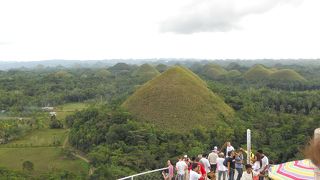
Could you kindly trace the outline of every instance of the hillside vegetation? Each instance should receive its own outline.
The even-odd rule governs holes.
[[[256,65],[251,68],[244,74],[244,78],[247,80],[264,80],[283,81],[306,81],[305,78],[295,71],[291,69],[284,69],[278,70],[275,68],[271,68],[269,69],[261,65]]]
[[[152,66],[148,64],[145,64],[141,65],[138,69],[134,71],[132,75],[140,82],[145,82],[152,79],[160,74],[158,70]]]
[[[269,76],[272,72],[272,71],[268,69],[261,65],[256,65],[251,68],[244,74],[244,78],[247,80],[264,80],[269,78]]]
[[[227,74],[228,73],[225,69],[218,65],[214,64],[208,64],[203,67],[203,74],[209,78],[212,79],[216,79],[222,76]]]
[[[281,69],[283,70],[279,70],[275,72],[270,75],[270,79],[276,80],[293,81],[306,81],[304,77],[303,77],[295,71],[291,69]]]
[[[195,127],[202,126],[214,126],[215,122],[220,121],[225,117],[229,117],[233,115],[233,111],[229,106],[224,103],[222,99],[213,93],[207,88],[206,83],[193,73],[191,71],[181,67],[173,67],[154,79],[148,82],[140,88],[122,104],[126,108],[139,120],[151,123],[160,128],[175,130],[183,128],[185,130],[189,130]]]

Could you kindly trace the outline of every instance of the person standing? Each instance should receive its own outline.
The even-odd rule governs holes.
[[[218,180],[221,180],[221,176],[223,180],[226,180],[227,169],[224,165],[223,162],[225,161],[224,154],[225,153],[219,153],[217,160],[217,166],[218,176]]]
[[[184,180],[185,176],[185,172],[187,169],[188,168],[186,163],[185,162],[182,157],[180,157],[178,162],[176,164],[177,178],[175,179],[180,180]]]
[[[246,170],[243,174],[240,180],[253,180],[254,178],[255,177],[259,175],[257,172],[253,171],[252,166],[250,164],[246,164],[246,166],[245,164]]]
[[[263,175],[264,175],[268,168],[269,162],[269,160],[267,156],[266,157],[262,150],[261,150],[256,151],[260,154],[261,160],[261,168],[259,169],[259,173]],[[259,180],[263,180],[264,178],[264,176],[259,176]]]
[[[170,160],[167,161],[168,169],[168,173],[162,172],[162,174],[164,178],[164,180],[172,180],[174,175],[174,170],[173,165],[172,165]]]
[[[206,155],[208,154],[203,154],[200,160],[200,161],[203,165],[206,171],[206,173],[207,175],[210,171],[210,164],[208,159],[204,157],[208,156]]]
[[[211,170],[215,173],[216,173],[217,163],[217,158],[219,157],[217,153],[217,148],[216,145],[210,154],[209,154],[208,158],[211,168]]]
[[[237,178],[236,180],[240,180],[242,176],[243,172],[243,159],[244,159],[241,149],[240,152],[239,150],[237,154],[236,152],[235,161],[235,167],[238,173]]]
[[[201,178],[201,174],[199,174],[200,171],[198,163],[192,163],[191,165],[190,176],[189,180],[199,180]]]
[[[227,158],[225,160],[227,163],[228,172],[229,180],[234,180],[235,166],[235,155],[234,151],[230,151]]]
[[[226,150],[226,157],[230,156],[228,155],[229,153],[230,152],[235,150],[233,146],[232,147],[231,142],[226,142],[227,145]]]
[[[206,171],[203,165],[200,161],[200,159],[198,156],[195,160],[196,163],[198,163],[199,169],[200,175],[201,173],[201,178],[198,180],[205,180],[206,178]]]

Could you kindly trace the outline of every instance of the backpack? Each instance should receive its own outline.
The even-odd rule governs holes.
[[[223,163],[224,166],[227,167],[228,158],[225,158],[224,162]]]

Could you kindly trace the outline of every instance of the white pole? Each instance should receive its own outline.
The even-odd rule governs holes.
[[[318,129],[315,129],[314,134],[314,143],[319,143],[320,139],[320,128],[316,128]],[[318,163],[317,166],[314,170],[315,176],[315,180],[320,180],[320,166]]]
[[[247,129],[247,164],[251,164],[251,159],[250,161],[251,155],[251,130],[249,129]]]

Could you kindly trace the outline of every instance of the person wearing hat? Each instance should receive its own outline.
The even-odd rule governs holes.
[[[216,153],[218,153],[217,146],[215,146],[211,153],[208,155],[208,159],[211,167],[211,170],[215,173],[216,173],[217,163],[218,154]]]

